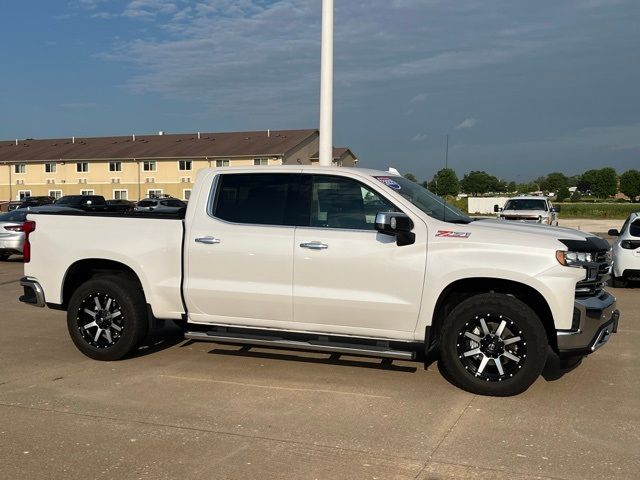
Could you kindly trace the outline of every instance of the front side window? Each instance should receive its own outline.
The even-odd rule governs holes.
[[[89,168],[89,166],[88,162],[77,162],[76,165],[76,171],[79,173],[84,173],[88,172]]]
[[[26,164],[22,163],[20,164],[15,164],[14,167],[14,173],[18,174],[22,174],[26,173]]]
[[[143,170],[146,171],[156,171],[156,161],[144,161],[143,164]]]
[[[192,161],[190,160],[180,160],[179,163],[179,170],[182,171],[191,171],[192,169]]]
[[[121,172],[122,170],[122,162],[118,161],[112,161],[114,162],[109,162],[109,171],[112,172]]]
[[[46,163],[45,166],[45,172],[48,173],[56,173],[57,169],[57,165],[54,163]]]

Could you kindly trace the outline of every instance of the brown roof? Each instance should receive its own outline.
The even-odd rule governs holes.
[[[197,133],[152,135],[135,135],[135,142],[132,136],[76,138],[32,140],[19,140],[17,146],[15,141],[0,141],[0,163],[69,160],[125,159],[164,158],[217,157],[283,155],[308,139],[319,134],[316,129],[300,130],[266,131],[213,133],[200,133],[200,140]]]
[[[350,153],[354,158],[358,158],[353,153],[348,147],[333,147],[333,159],[335,160],[343,158],[347,153]],[[310,159],[315,160],[319,159],[319,152],[316,152]]]

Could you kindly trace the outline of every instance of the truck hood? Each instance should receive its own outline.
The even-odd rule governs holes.
[[[477,230],[480,234],[481,231],[489,232],[498,230],[505,233],[512,233],[517,236],[522,235],[529,237],[528,243],[532,242],[534,237],[540,237],[548,239],[584,241],[591,237],[600,238],[591,233],[565,227],[556,227],[539,224],[513,222],[490,219],[477,220],[462,227],[469,228],[472,232]]]

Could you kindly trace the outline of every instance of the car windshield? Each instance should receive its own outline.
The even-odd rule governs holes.
[[[8,212],[0,215],[0,221],[8,221],[21,222],[26,220],[26,216],[29,214],[29,210],[13,210],[15,211]]]
[[[507,201],[504,207],[504,210],[542,210],[547,211],[546,201],[542,199],[515,199]]]
[[[379,181],[395,191],[422,211],[431,217],[439,220],[451,223],[469,223],[474,220],[452,205],[448,203],[443,199],[416,183],[401,176],[376,176],[375,178]]]

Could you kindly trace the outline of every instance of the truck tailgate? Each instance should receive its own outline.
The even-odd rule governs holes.
[[[183,220],[170,218],[116,217],[85,215],[31,214],[28,219],[36,221],[36,229],[30,236],[32,250],[30,263],[25,264],[25,276],[37,278],[44,291],[46,303],[62,305],[62,292],[66,273],[75,262],[97,259],[117,262],[133,270],[140,280],[148,303],[152,307],[155,317],[165,319],[180,319],[184,311],[181,293]]]

